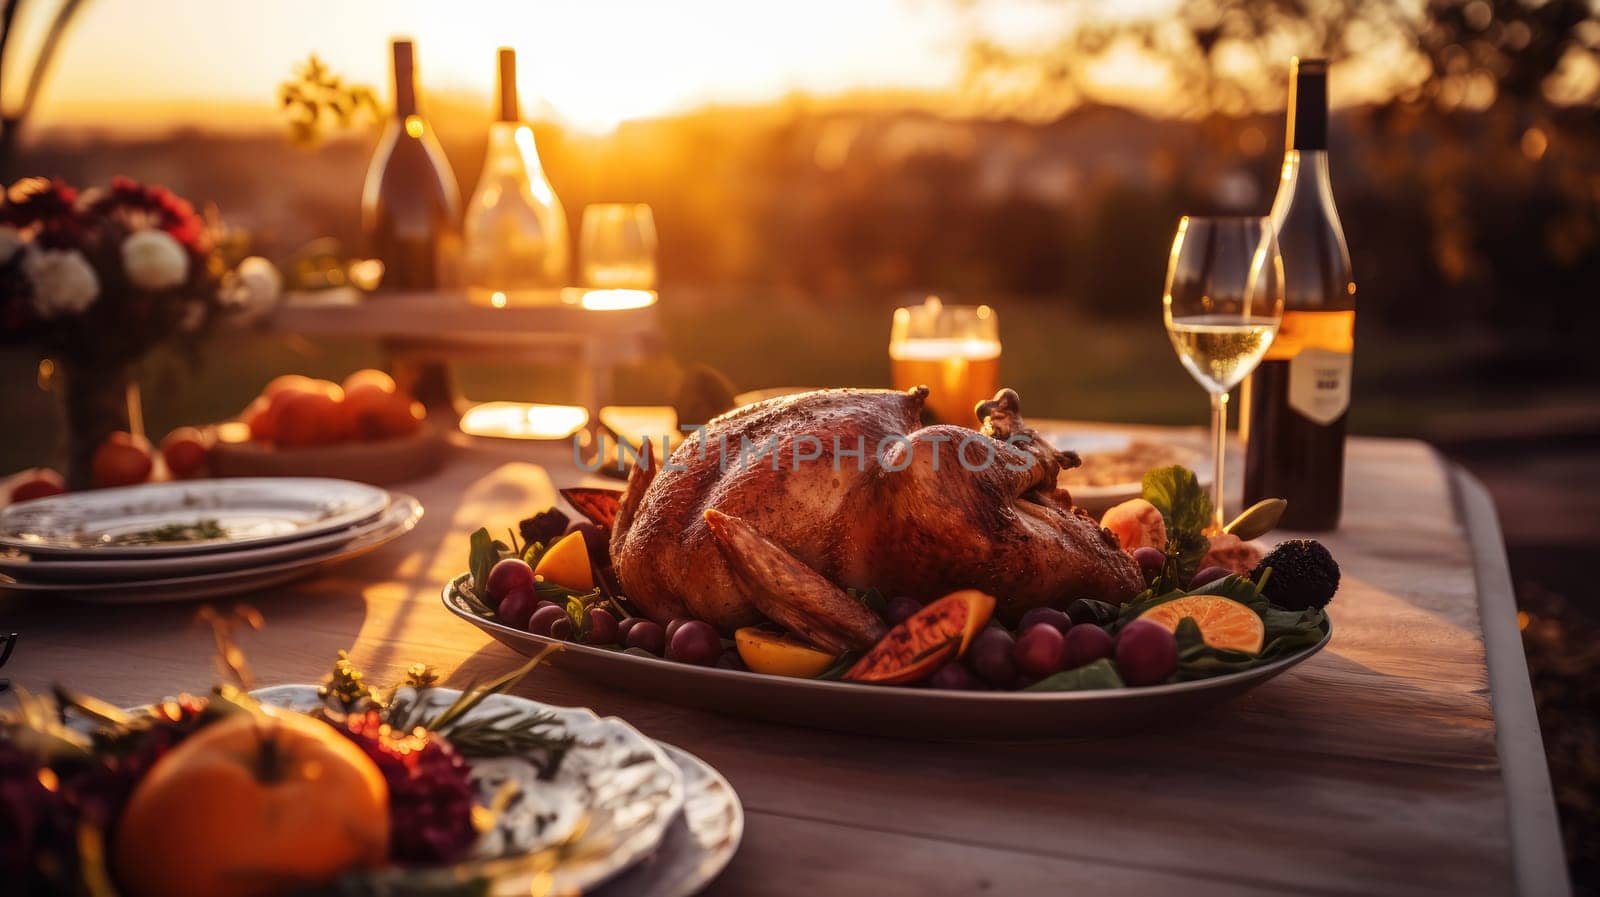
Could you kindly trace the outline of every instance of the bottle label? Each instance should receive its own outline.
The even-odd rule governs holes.
[[[1344,414],[1349,407],[1352,364],[1352,353],[1315,348],[1307,348],[1298,353],[1289,364],[1288,403],[1297,412],[1320,425],[1329,425]]]

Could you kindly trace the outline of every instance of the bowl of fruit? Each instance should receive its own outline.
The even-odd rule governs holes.
[[[1339,568],[1325,546],[1293,539],[1267,550],[1260,539],[1274,528],[1285,504],[1267,500],[1213,531],[1210,501],[1192,471],[1176,465],[1147,472],[1141,496],[1113,507],[1096,520],[1055,483],[1065,457],[1022,425],[1014,392],[997,395],[980,431],[940,426],[911,430],[904,450],[878,469],[719,467],[709,447],[722,439],[759,445],[793,416],[812,427],[868,422],[879,431],[917,427],[919,392],[834,390],[776,398],[716,419],[657,466],[645,452],[624,490],[568,489],[561,494],[578,516],[546,508],[495,539],[487,527],[473,534],[467,571],[444,586],[443,601],[451,612],[522,654],[565,643],[551,663],[620,690],[737,715],[864,733],[965,739],[1097,736],[1176,720],[1259,685],[1314,656],[1332,637],[1326,607],[1339,587]],[[920,464],[913,452],[935,438],[948,442],[993,440],[1000,467]]]
[[[387,373],[371,368],[353,373],[340,383],[293,374],[277,377],[233,420],[216,426],[210,466],[218,476],[322,476],[386,485],[417,479],[437,471],[444,461],[447,445],[441,435],[428,426],[423,406],[401,389]]]

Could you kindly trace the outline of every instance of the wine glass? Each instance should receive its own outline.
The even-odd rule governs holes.
[[[1171,250],[1163,298],[1164,320],[1170,339],[1183,365],[1211,396],[1214,473],[1212,488],[1213,527],[1223,527],[1224,463],[1228,393],[1256,367],[1275,337],[1282,316],[1284,285],[1281,259],[1271,219],[1263,217],[1184,217],[1180,220]]]
[[[580,247],[583,279],[586,286],[597,289],[649,290],[655,287],[657,239],[651,208],[646,204],[608,204],[586,205],[582,217]]]

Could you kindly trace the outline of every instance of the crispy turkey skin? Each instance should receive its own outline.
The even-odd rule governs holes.
[[[612,560],[622,591],[647,615],[661,622],[687,614],[727,630],[771,619],[831,650],[868,645],[882,635],[882,622],[843,593],[842,588],[870,588],[929,601],[957,588],[978,588],[996,597],[1004,617],[1080,597],[1121,602],[1144,587],[1139,570],[1111,536],[1055,486],[1060,467],[1077,464],[1076,456],[1052,449],[1020,421],[1015,393],[1007,389],[979,407],[983,430],[920,423],[925,388],[906,391],[834,389],[773,398],[718,416],[658,465],[647,453],[630,477],[611,536]]]

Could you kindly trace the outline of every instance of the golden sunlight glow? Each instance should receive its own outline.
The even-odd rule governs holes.
[[[462,416],[459,426],[463,433],[473,436],[518,439],[564,439],[581,430],[589,422],[589,414],[584,408],[575,406],[536,404],[502,401],[479,404],[470,409]]]
[[[652,290],[614,289],[584,291],[580,303],[584,309],[595,311],[613,311],[645,308],[657,302],[657,293]]]

